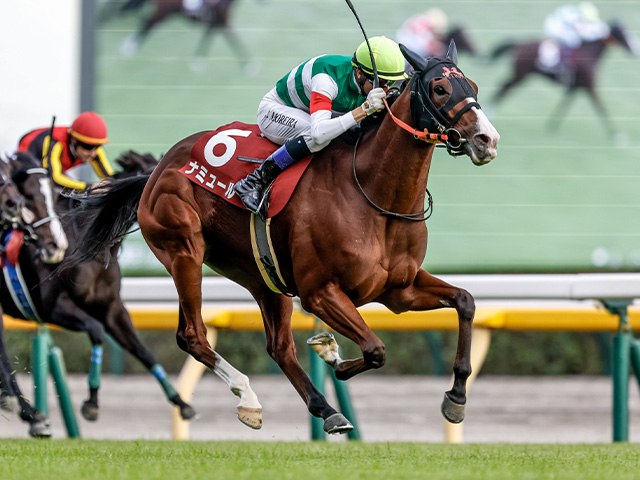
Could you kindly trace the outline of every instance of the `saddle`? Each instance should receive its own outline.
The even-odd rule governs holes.
[[[189,180],[234,205],[245,210],[247,209],[233,190],[235,184],[259,166],[259,159],[267,159],[279,146],[263,137],[257,125],[238,122],[233,122],[214,131],[204,132],[192,147],[189,161],[180,170]],[[272,218],[284,208],[312,158],[309,157],[296,163],[281,173],[272,185],[266,218]]]
[[[233,122],[214,131],[204,132],[192,147],[189,160],[179,171],[195,184],[222,198],[226,201],[244,210],[246,208],[234,191],[233,185],[259,166],[260,161],[254,159],[267,159],[279,146],[263,137],[257,125],[238,122]],[[255,260],[265,283],[275,292],[292,296],[288,289],[280,272],[270,237],[270,222],[286,205],[312,158],[310,155],[283,171],[276,179],[268,190],[264,215],[251,215],[250,229],[251,241]]]

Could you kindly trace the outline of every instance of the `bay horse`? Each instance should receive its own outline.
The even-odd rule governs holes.
[[[81,413],[86,420],[95,421],[99,415],[98,395],[100,380],[103,345],[106,332],[120,345],[137,359],[156,377],[170,402],[179,407],[183,419],[192,419],[196,414],[192,407],[182,400],[169,381],[163,368],[138,337],[120,295],[121,275],[117,261],[111,262],[107,268],[97,261],[83,263],[67,269],[64,264],[49,266],[34,255],[32,246],[26,244],[20,252],[19,262],[24,282],[32,297],[37,318],[33,318],[14,301],[5,278],[0,280],[0,303],[8,315],[25,320],[35,320],[60,326],[68,330],[87,332],[92,345],[91,365],[89,372],[89,398],[82,404]],[[76,207],[74,199],[60,196],[56,206],[72,249],[83,239],[82,218],[69,215]],[[131,151],[122,155],[117,161],[121,169],[113,178],[125,178],[149,171],[158,163],[151,155],[140,155]],[[111,247],[111,254],[116,258],[120,246],[119,242]]]
[[[249,52],[232,28],[230,22],[231,12],[234,0],[197,0],[191,3],[199,4],[198,8],[191,10],[187,9],[185,0],[153,0],[153,7],[151,12],[142,22],[138,31],[126,38],[121,45],[120,51],[123,56],[130,57],[134,55],[152,30],[169,18],[176,15],[182,16],[196,23],[204,24],[204,31],[195,51],[196,60],[192,64],[193,69],[202,69],[201,63],[210,50],[215,34],[222,33],[245,69],[247,74],[257,74],[257,64],[249,61]],[[121,13],[138,9],[146,2],[143,0],[129,0],[120,7]]]
[[[62,260],[68,245],[67,240],[55,210],[53,189],[47,170],[41,167],[37,159],[28,153],[19,152],[13,157],[0,159],[0,234],[4,275],[6,269],[4,262],[15,261],[16,250],[10,240],[5,244],[8,235],[12,234],[12,240],[24,241],[26,245],[30,245],[32,255],[44,263],[54,264]],[[29,423],[29,434],[34,437],[51,437],[51,431],[48,418],[40,411],[32,407],[20,390],[14,374],[15,369],[9,360],[4,335],[3,309],[0,303],[0,408],[17,413],[23,421]]]
[[[363,357],[346,361],[338,357],[336,340],[327,334],[311,338],[309,343],[334,370],[338,379],[345,380],[367,370],[381,368],[385,362],[385,345],[369,328],[356,308],[371,302],[379,302],[395,313],[453,307],[458,312],[459,330],[452,389],[445,394],[441,410],[447,421],[462,422],[466,400],[466,381],[470,373],[471,328],[475,310],[474,298],[466,291],[446,283],[421,268],[426,253],[427,229],[423,218],[428,176],[435,145],[424,140],[423,130],[448,132],[447,148],[452,155],[467,154],[475,165],[483,165],[495,158],[499,135],[477,104],[477,87],[457,68],[457,51],[452,43],[445,58],[423,58],[400,45],[404,55],[415,70],[408,87],[402,89],[379,123],[361,136],[355,147],[340,137],[315,154],[285,208],[270,220],[271,240],[285,284],[292,295],[297,295],[303,308],[358,345]],[[292,298],[269,288],[261,276],[252,251],[250,235],[250,213],[192,183],[179,170],[188,163],[195,143],[204,135],[201,131],[182,140],[171,148],[151,175],[115,182],[85,200],[81,215],[93,217],[84,241],[68,261],[102,257],[112,243],[123,237],[136,219],[147,244],[173,278],[179,297],[179,323],[176,335],[178,346],[221,376],[241,400],[238,409],[251,410],[251,418],[241,420],[253,427],[261,422],[261,409],[244,376],[231,367],[209,346],[201,314],[202,263],[248,289],[262,310],[268,351],[301,396],[311,414],[323,419],[326,433],[346,433],[354,427],[326,401],[299,364],[291,330]],[[415,124],[407,133],[400,125]],[[228,147],[225,158],[233,154],[233,147]]]
[[[535,41],[522,43],[508,42],[497,46],[490,55],[490,59],[494,60],[507,53],[511,53],[513,62],[511,77],[503,83],[494,95],[491,102],[496,105],[503,100],[510,91],[531,75],[542,75],[565,88],[564,96],[553,112],[550,123],[552,129],[558,128],[567,112],[576,92],[583,91],[588,95],[600,118],[610,134],[615,132],[608,114],[601,99],[596,90],[596,77],[598,65],[607,48],[612,45],[618,45],[634,55],[640,54],[636,38],[629,33],[620,22],[613,22],[610,26],[610,33],[607,38],[583,43],[572,56],[572,63],[567,68],[565,72],[552,73],[543,69],[537,61],[541,41]]]

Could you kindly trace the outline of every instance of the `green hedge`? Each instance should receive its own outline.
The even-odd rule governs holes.
[[[541,332],[517,332],[495,331],[493,335],[490,349],[481,374],[504,375],[536,375],[601,374],[609,372],[609,334]],[[424,374],[428,375],[451,374],[457,339],[457,332],[431,332],[423,334],[414,332],[379,332],[379,336],[386,346],[387,363],[377,374]],[[255,332],[220,332],[215,350],[245,374],[259,374],[279,372],[278,368],[266,352],[264,334]],[[141,331],[140,336],[145,344],[151,349],[168,372],[177,373],[186,359],[186,354],[179,349],[175,340],[175,333],[167,331]],[[68,372],[88,372],[90,353],[90,343],[86,334],[54,331],[52,335],[55,344],[63,349]],[[8,331],[6,337],[10,358],[17,371],[28,371],[32,332]],[[298,357],[303,367],[307,369],[309,348],[305,344],[308,332],[296,332],[294,336],[298,350]],[[338,336],[342,356],[349,359],[360,355],[358,348],[349,341]],[[130,355],[124,352],[124,373],[142,373],[145,368]],[[104,371],[109,372],[111,368],[111,349],[105,346]]]

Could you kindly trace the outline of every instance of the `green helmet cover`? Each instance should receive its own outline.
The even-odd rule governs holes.
[[[393,81],[405,79],[407,76],[404,71],[405,65],[405,60],[396,42],[383,36],[369,38],[369,44],[374,57],[378,75],[381,79]],[[355,52],[352,60],[352,64],[369,75],[373,75],[373,68],[369,48],[366,41],[361,43]]]

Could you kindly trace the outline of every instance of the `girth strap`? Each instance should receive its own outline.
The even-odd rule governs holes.
[[[270,238],[270,218],[264,220],[261,215],[257,215],[252,213],[250,223],[250,232],[252,248],[255,260],[261,275],[266,284],[272,291],[292,297],[295,295],[290,293],[286,284],[282,277],[274,250]]]

